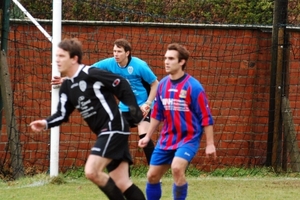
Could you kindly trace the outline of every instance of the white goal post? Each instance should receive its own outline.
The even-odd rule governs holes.
[[[30,14],[22,5],[18,0],[12,0],[19,8],[36,26],[45,36],[52,44],[52,76],[60,76],[57,65],[55,61],[55,55],[57,48],[58,44],[61,40],[61,32],[62,4],[62,0],[53,0],[52,17],[52,37],[48,34],[38,22]],[[59,137],[60,127],[55,127],[50,130],[50,176],[58,176],[59,160]],[[58,87],[52,87],[51,92],[51,115],[56,111],[58,100],[58,94],[59,90]]]

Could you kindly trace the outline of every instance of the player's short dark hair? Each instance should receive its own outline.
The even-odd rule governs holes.
[[[125,52],[129,51],[129,56],[131,56],[132,47],[131,46],[130,41],[129,43],[126,39],[122,38],[120,39],[118,39],[114,41],[114,45],[115,45],[120,48],[124,48]]]
[[[78,63],[81,64],[82,60],[82,45],[80,41],[76,38],[72,38],[70,39],[67,38],[63,40],[58,44],[58,47],[70,53],[70,58],[74,58],[76,55],[78,58]]]
[[[186,69],[185,68],[190,54],[188,50],[183,46],[177,43],[172,43],[168,45],[167,50],[174,50],[178,52],[178,61],[185,60],[185,64],[182,66],[182,70]]]

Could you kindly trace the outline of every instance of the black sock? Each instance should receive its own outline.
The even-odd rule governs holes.
[[[123,195],[121,191],[115,184],[115,183],[112,178],[109,178],[109,179],[105,186],[103,187],[98,186],[100,190],[104,192],[105,194],[109,199],[110,200],[125,200]]]
[[[124,192],[124,196],[125,196],[127,200],[146,200],[146,199],[142,191],[134,184],[133,184]]]
[[[147,161],[147,162],[149,166],[150,162],[151,156],[154,150],[154,144],[152,140],[150,138],[150,140],[147,145],[147,146],[143,148]],[[145,137],[146,135],[146,133],[139,135],[140,140],[141,139]]]

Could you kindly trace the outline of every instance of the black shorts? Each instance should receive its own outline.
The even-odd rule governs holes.
[[[91,150],[91,154],[93,155],[97,155],[102,157],[112,159],[111,164],[110,162],[106,168],[107,168],[108,172],[110,172],[117,168],[122,161],[125,161],[129,163],[130,166],[133,163],[128,144],[128,139],[129,135],[126,135],[115,132],[111,133],[103,133],[98,136],[96,142]]]
[[[129,112],[122,112],[123,116],[126,120],[128,123],[131,129],[132,128],[137,127],[137,126],[132,119],[132,118]],[[148,115],[144,118],[143,122],[144,121],[150,122],[151,109],[148,113]]]

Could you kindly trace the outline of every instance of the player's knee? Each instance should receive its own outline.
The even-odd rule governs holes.
[[[86,166],[85,169],[85,174],[86,178],[92,181],[96,180],[96,179],[99,175],[97,171],[92,168],[93,167]]]
[[[184,175],[185,171],[182,167],[177,166],[179,165],[175,166],[177,165],[173,166],[172,165],[171,169],[173,177],[179,177]]]
[[[95,180],[96,176],[96,172],[88,169],[85,169],[85,174],[86,178],[92,181]]]
[[[161,177],[160,178],[159,174],[151,172],[152,171],[148,171],[147,175],[147,179],[149,183],[158,183],[159,182]]]

